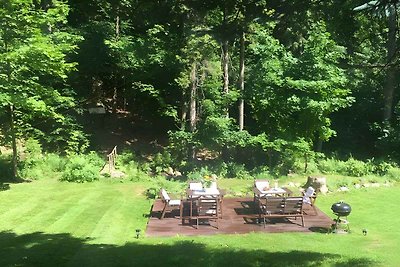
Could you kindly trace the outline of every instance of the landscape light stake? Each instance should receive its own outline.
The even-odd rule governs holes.
[[[140,235],[141,230],[139,229],[134,230],[136,231],[136,239],[138,239]]]

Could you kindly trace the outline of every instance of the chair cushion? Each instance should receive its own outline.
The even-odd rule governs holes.
[[[315,189],[314,188],[310,186],[311,187],[308,187],[305,193],[305,196],[310,197],[312,197],[315,191]]]
[[[170,200],[169,203],[170,206],[179,206],[181,202],[180,200]]]
[[[170,199],[169,195],[168,194],[165,189],[161,189],[161,193],[163,198],[167,201],[171,200]]]
[[[259,181],[255,183],[256,188],[261,191],[266,191],[265,188],[269,188],[269,182],[267,181]]]
[[[209,188],[210,189],[217,189],[218,187],[217,186],[217,182],[213,181],[212,183],[211,181],[211,184]]]
[[[202,183],[198,182],[194,182],[196,183],[189,183],[189,189],[192,190],[203,190],[203,188]]]

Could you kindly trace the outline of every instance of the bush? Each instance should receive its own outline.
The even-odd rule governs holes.
[[[346,171],[346,163],[343,161],[338,160],[331,158],[326,158],[328,159],[320,160],[318,163],[318,168],[322,173],[327,174],[344,174]]]
[[[150,164],[151,169],[155,174],[159,174],[166,170],[167,168],[172,166],[173,162],[171,155],[168,151],[163,151],[163,153],[157,153],[152,160]]]
[[[209,170],[207,166],[206,167],[202,167],[198,170],[196,169],[192,171],[187,174],[188,180],[193,181],[203,181],[204,177],[206,176],[210,176],[212,174]]]
[[[245,167],[243,164],[236,164],[233,162],[231,162],[226,165],[228,165],[227,172],[227,178],[247,179],[251,179],[252,178],[249,172]]]
[[[65,170],[60,180],[63,181],[82,183],[87,182],[91,182],[99,179],[100,177],[99,171],[103,164],[102,160],[95,153],[91,153],[85,156],[83,155],[76,155],[69,157],[67,164],[66,162]]]
[[[356,160],[352,158],[349,158],[346,162],[346,172],[344,175],[360,177],[371,173],[371,170],[368,164],[362,161]]]
[[[371,164],[373,164],[373,172],[378,175],[383,176],[387,174],[389,170],[390,169],[395,167],[395,165],[394,164],[383,161],[373,162],[371,160]]]
[[[20,168],[20,172],[21,176],[27,178],[32,179],[49,178],[53,178],[59,176],[62,171],[64,170],[65,166],[65,159],[55,154],[49,154],[43,155],[39,149],[34,151],[27,147],[26,150],[26,156],[25,160],[21,161],[19,166]]]
[[[392,167],[388,169],[386,176],[387,178],[388,176],[389,180],[398,181],[400,181],[400,168],[394,167]]]
[[[125,150],[121,152],[123,153],[118,154],[116,162],[117,166],[121,166],[131,163],[129,162],[137,161],[137,157],[136,156],[133,152],[128,150]]]

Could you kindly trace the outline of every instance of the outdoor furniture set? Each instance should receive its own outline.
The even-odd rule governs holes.
[[[315,204],[316,196],[315,190],[311,187],[307,188],[302,196],[292,196],[292,191],[287,188],[281,188],[276,185],[271,189],[268,180],[255,180],[253,189],[254,197],[254,203],[255,213],[245,216],[253,218],[258,222],[262,221],[265,227],[267,220],[274,218],[301,218],[301,224],[304,228],[304,216],[303,205],[308,204],[312,206],[316,214]],[[164,205],[160,219],[163,219],[167,210],[179,209],[180,217],[183,225],[187,223],[194,225],[198,228],[200,222],[205,221],[211,225],[210,220],[215,222],[214,227],[219,228],[219,221],[222,217],[223,192],[217,187],[215,182],[208,188],[204,188],[201,182],[190,182],[186,194],[186,198],[176,199],[171,199],[165,189],[161,189],[160,194],[161,199]]]

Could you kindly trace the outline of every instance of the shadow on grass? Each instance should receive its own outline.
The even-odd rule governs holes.
[[[365,258],[343,260],[340,254],[321,253],[297,250],[286,252],[274,252],[258,249],[250,250],[245,247],[240,250],[225,246],[209,248],[204,245],[190,241],[180,241],[170,244],[165,244],[159,241],[155,244],[149,244],[148,240],[130,243],[120,246],[96,244],[88,244],[89,239],[81,239],[73,237],[68,234],[54,234],[36,233],[20,235],[10,232],[0,232],[0,266],[122,266],[252,266],[319,266],[323,264],[338,266],[374,266],[378,263]]]

